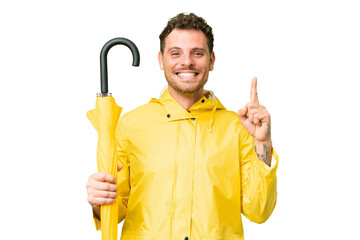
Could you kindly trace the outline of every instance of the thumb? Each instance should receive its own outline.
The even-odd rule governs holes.
[[[237,113],[239,117],[241,123],[244,123],[247,118],[247,117],[246,115],[248,110],[246,106],[241,109],[239,110],[238,111]]]
[[[117,166],[117,170],[118,172],[124,167],[120,164],[118,164]]]
[[[242,109],[238,110],[237,115],[238,113],[239,117],[242,117],[246,115],[247,111],[247,106],[243,107]]]

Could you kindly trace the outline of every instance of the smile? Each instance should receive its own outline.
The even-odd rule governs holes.
[[[177,73],[175,74],[181,78],[186,78],[193,77],[198,75],[198,73],[194,72],[179,72],[181,73]]]

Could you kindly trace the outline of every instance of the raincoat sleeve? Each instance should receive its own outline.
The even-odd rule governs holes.
[[[255,151],[252,137],[241,124],[240,135],[240,169],[242,190],[241,192],[242,212],[251,222],[261,223],[265,222],[271,215],[276,204],[277,194],[277,183],[276,172],[279,160],[276,152],[272,150],[273,159],[272,160],[272,166],[270,167],[263,162],[259,160]]]
[[[129,177],[130,167],[128,159],[128,152],[129,145],[125,133],[124,127],[122,123],[120,118],[119,122],[118,122],[115,134],[117,147],[117,159],[118,163],[124,167],[118,173],[117,179],[118,191],[118,222],[120,223],[124,218],[126,214],[127,206],[129,197],[130,189],[130,181]],[[94,219],[96,230],[101,230],[101,222],[94,214]]]

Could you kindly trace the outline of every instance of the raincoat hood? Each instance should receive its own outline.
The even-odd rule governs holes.
[[[225,108],[219,100],[212,91],[206,90],[204,92],[204,96],[193,105],[188,111],[181,106],[170,94],[168,88],[166,88],[161,95],[160,99],[152,98],[149,103],[157,103],[161,105],[165,108],[167,113],[168,121],[174,121],[179,120],[190,119],[198,116],[200,113],[211,110],[211,116],[209,122],[208,132],[212,132],[212,123],[213,125],[215,111],[220,110],[225,110]]]

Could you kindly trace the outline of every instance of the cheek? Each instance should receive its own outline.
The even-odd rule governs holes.
[[[165,65],[164,63],[164,68],[169,71],[173,71],[172,70],[177,68],[177,66],[176,62],[172,61],[168,61],[168,63],[167,61]]]

